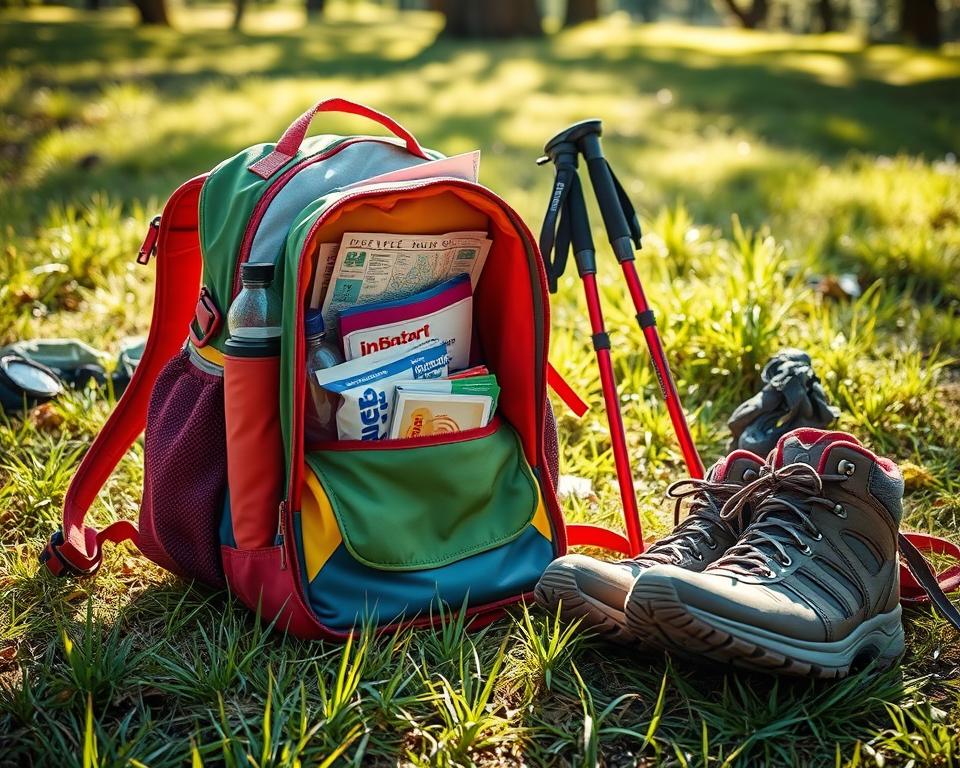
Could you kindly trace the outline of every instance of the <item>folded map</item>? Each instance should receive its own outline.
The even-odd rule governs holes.
[[[388,300],[403,299],[462,273],[470,275],[471,286],[475,289],[492,242],[484,231],[462,231],[437,235],[348,232],[343,235],[332,267],[318,265],[316,272],[321,281],[327,281],[327,287],[319,290],[322,295],[322,312],[328,333],[339,336],[339,318],[342,311],[350,307]],[[321,247],[321,254],[329,260],[329,250]]]

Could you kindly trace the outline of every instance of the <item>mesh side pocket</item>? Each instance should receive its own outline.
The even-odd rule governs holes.
[[[559,476],[560,453],[558,431],[555,413],[548,397],[545,403],[544,450],[547,464],[546,468],[554,488],[558,486]]]
[[[224,418],[223,378],[200,370],[190,360],[188,351],[184,350],[169,361],[158,376],[149,404],[145,436],[145,483],[140,518],[141,551],[158,564],[188,579],[196,579],[212,586],[224,586],[218,529],[226,485],[226,444]]]

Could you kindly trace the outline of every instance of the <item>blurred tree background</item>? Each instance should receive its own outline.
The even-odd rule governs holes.
[[[501,38],[539,36],[556,24],[569,27],[620,11],[644,22],[671,20],[700,25],[735,24],[747,29],[782,30],[798,34],[849,31],[861,34],[870,41],[899,42],[934,48],[960,37],[960,0],[379,0],[380,5],[401,10],[430,10],[442,12],[446,18],[445,32],[452,37]],[[63,5],[95,10],[125,4],[125,0],[0,0],[0,7],[27,7],[31,5]],[[129,0],[137,8],[141,24],[171,25],[170,0]],[[238,29],[242,24],[248,0],[234,0],[233,26]],[[324,13],[325,0],[304,0],[307,13],[311,17]],[[276,0],[252,0],[262,7]],[[188,8],[193,0],[184,0]]]

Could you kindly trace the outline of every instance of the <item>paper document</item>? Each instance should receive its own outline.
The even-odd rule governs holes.
[[[475,288],[491,245],[486,232],[466,231],[437,235],[425,234],[401,235],[385,233],[366,233],[348,232],[343,235],[322,304],[322,313],[327,329],[339,335],[339,312],[348,307],[387,300],[405,298],[454,276],[465,273],[470,276],[471,288]]]
[[[323,243],[318,246],[318,253],[313,285],[309,308],[314,309],[320,308],[328,286],[337,254],[338,243]]]

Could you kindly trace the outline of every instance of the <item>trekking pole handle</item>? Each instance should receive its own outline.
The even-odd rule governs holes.
[[[634,240],[607,161],[603,154],[600,142],[600,130],[586,134],[579,139],[578,145],[586,161],[590,178],[598,203],[610,243],[619,262],[634,260]]]
[[[249,167],[250,170],[263,178],[268,178],[297,154],[305,138],[314,116],[322,112],[335,112],[365,117],[381,125],[402,140],[410,153],[425,160],[430,159],[414,136],[406,129],[387,115],[364,105],[341,98],[329,98],[318,102],[294,121],[280,137],[271,153]]]

